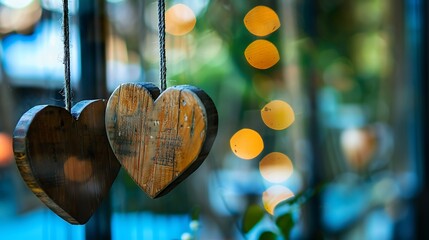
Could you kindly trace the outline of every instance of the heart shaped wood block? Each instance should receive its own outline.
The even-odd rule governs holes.
[[[122,85],[115,90],[108,101],[106,112],[106,124],[107,134],[112,148],[116,156],[135,182],[152,198],[159,197],[167,193],[198,168],[207,156],[217,134],[218,120],[217,112],[214,104],[208,95],[198,88],[190,86],[177,86],[169,88],[161,94],[159,89],[155,85],[146,83],[142,84],[130,84]]]
[[[108,192],[120,169],[120,165],[110,147],[105,130],[105,112],[106,104],[104,100],[81,101],[73,107],[71,113],[62,107],[44,105],[36,106],[25,113],[18,122],[14,134],[14,151],[17,165],[24,180],[37,197],[58,215],[70,223],[75,224],[83,224],[87,222]]]

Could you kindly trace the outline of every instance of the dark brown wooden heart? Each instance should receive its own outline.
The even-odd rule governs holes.
[[[17,165],[24,180],[36,196],[60,217],[72,224],[83,224],[87,222],[108,192],[120,169],[120,165],[110,147],[105,130],[105,112],[106,104],[104,100],[81,101],[73,107],[70,114],[66,109],[55,106],[42,105],[33,107],[22,116],[17,125],[14,134],[14,151]]]
[[[207,156],[217,134],[218,120],[217,112],[214,104],[208,95],[198,88],[190,86],[177,86],[169,88],[161,94],[159,89],[154,84],[123,84],[114,91],[108,102],[106,110],[106,130],[113,152],[135,182],[152,198],[159,197],[167,193],[198,168]]]

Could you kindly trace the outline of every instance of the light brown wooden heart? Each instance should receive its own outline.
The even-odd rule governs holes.
[[[43,105],[34,107],[25,113],[18,122],[14,134],[14,151],[17,165],[25,182],[37,197],[58,215],[70,223],[75,224],[83,224],[87,222],[108,192],[120,169],[120,165],[110,147],[105,130],[105,112],[106,104],[104,100],[81,101],[72,108],[71,113],[62,107]]]
[[[217,134],[218,120],[217,112],[214,104],[208,95],[198,88],[190,86],[177,86],[169,88],[161,94],[159,89],[154,84],[123,84],[115,90],[109,99],[106,110],[106,129],[110,144],[116,156],[135,182],[153,199],[167,193],[199,167],[207,156]]]

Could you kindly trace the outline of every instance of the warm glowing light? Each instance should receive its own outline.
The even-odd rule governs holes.
[[[68,158],[64,164],[64,172],[66,179],[76,182],[80,182],[80,183],[88,181],[91,177],[93,173],[92,165],[90,161],[86,160],[82,160],[76,157],[72,156],[73,157]]]
[[[172,35],[179,36],[184,35],[192,31],[195,26],[196,22],[196,17],[193,11],[187,6],[183,4],[176,4],[166,11],[165,15],[166,27],[166,32]]]
[[[340,137],[341,146],[344,152],[346,159],[350,165],[352,167],[359,170],[367,166],[373,155],[375,151],[377,143],[375,134],[367,129],[347,129],[341,133],[341,139]]]
[[[273,152],[264,157],[259,164],[259,168],[260,172],[264,179],[273,183],[280,183],[285,181],[292,175],[293,171],[293,165],[289,157],[284,154],[277,152]]]
[[[264,107],[261,111],[261,116],[264,123],[270,128],[276,130],[282,130],[287,128],[293,123],[295,119],[295,115],[293,110],[291,106],[287,103],[283,101],[279,100],[273,100],[264,106]]]
[[[276,206],[280,203],[289,199],[294,196],[294,194],[291,190],[286,187],[280,185],[276,185],[271,187],[264,192],[263,193],[262,198],[263,204],[265,209],[269,214],[274,215],[274,213]]]
[[[13,154],[12,139],[9,135],[4,133],[0,133],[0,167],[3,166],[5,166],[11,163],[13,159]]]
[[[258,156],[262,151],[264,147],[263,141],[259,133],[251,129],[244,128],[239,131],[232,136],[230,140],[230,146],[234,154],[243,159],[252,159]]]
[[[280,21],[278,16],[275,11],[268,7],[264,6],[257,6],[249,11],[246,15],[244,19],[244,23],[247,29],[253,34],[257,36],[265,36],[272,33],[277,30],[281,26]]]
[[[270,68],[276,64],[280,59],[279,52],[274,44],[266,40],[256,40],[249,45],[246,49],[244,54],[249,64],[255,68],[260,69],[266,69]]]

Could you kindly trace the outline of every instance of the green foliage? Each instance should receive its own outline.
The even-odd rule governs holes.
[[[292,213],[297,210],[303,205],[308,202],[311,198],[320,193],[324,189],[325,183],[321,183],[314,187],[315,188],[310,188],[297,194],[293,198],[286,201],[280,203],[278,207],[283,206],[289,206],[289,211],[278,217],[274,219],[272,216],[265,212],[266,211],[257,205],[252,205],[248,207],[244,215],[242,227],[242,232],[245,234],[249,233],[260,222],[264,216],[268,215],[268,219],[272,219],[272,223],[275,228],[275,232],[265,231],[261,234],[259,238],[260,240],[281,239],[289,239],[290,233],[296,223],[293,218]],[[278,234],[274,233],[278,231]]]
[[[295,224],[291,213],[287,213],[277,218],[275,222],[284,238],[285,239],[289,239],[289,236],[292,229],[294,225]]]
[[[201,209],[200,207],[194,207],[191,213],[191,220],[199,220]]]
[[[310,188],[297,194],[291,199],[279,204],[279,206],[286,205],[292,206],[293,205],[302,205],[306,203],[308,201],[314,196],[320,193],[324,188],[326,184],[327,183],[323,182],[313,187],[315,188]]]
[[[277,238],[276,234],[272,232],[268,231],[263,232],[259,237],[259,240],[276,240]]]
[[[264,217],[265,213],[265,212],[260,206],[256,205],[251,205],[246,211],[244,215],[242,227],[242,231],[245,233],[247,233]]]

